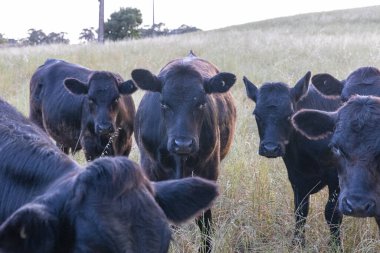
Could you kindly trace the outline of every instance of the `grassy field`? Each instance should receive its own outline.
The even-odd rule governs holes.
[[[351,71],[361,66],[373,66],[380,67],[380,6],[341,11],[301,15],[258,22],[211,31],[183,35],[113,43],[102,45],[61,45],[19,48],[0,48],[0,96],[28,115],[29,79],[36,68],[48,58],[59,58],[93,68],[118,72],[126,79],[130,78],[130,72],[135,68],[146,68],[156,73],[171,59],[186,56],[191,48],[197,55],[214,63],[223,71],[235,73],[239,79],[232,89],[238,111],[238,121],[234,143],[229,155],[223,162],[219,180],[221,194],[213,208],[215,225],[214,252],[221,253],[244,252],[328,252],[329,231],[324,218],[324,208],[327,197],[326,189],[312,196],[310,211],[306,228],[306,245],[304,249],[291,247],[291,242],[294,224],[293,211],[293,195],[282,159],[268,159],[257,155],[259,138],[252,112],[255,104],[246,97],[242,78],[245,74],[250,80],[259,85],[266,81],[283,81],[292,85],[309,70],[313,73],[328,72],[341,79],[345,78]],[[373,219],[357,219],[345,217],[343,222],[342,233],[344,252],[380,252],[380,241],[377,227]],[[174,231],[174,238],[170,252],[196,252],[200,241],[198,229],[192,221]],[[143,91],[138,91],[133,96],[137,106],[143,94]],[[130,158],[138,162],[138,149],[134,147]],[[75,158],[83,162],[81,155]]]

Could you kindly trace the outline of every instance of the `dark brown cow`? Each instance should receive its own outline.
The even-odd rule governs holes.
[[[339,209],[346,215],[358,217],[375,217],[378,225],[380,228],[380,128],[380,98],[369,96],[364,96],[354,95],[337,112],[327,112],[316,110],[303,110],[294,115],[293,120],[293,124],[302,134],[311,139],[319,139],[332,134],[332,137],[329,145],[341,165],[341,169],[338,171],[339,179],[339,183],[341,190],[339,198]]]
[[[133,70],[132,77],[137,86],[147,91],[140,103],[136,116],[135,127],[135,137],[141,153],[141,165],[145,169],[151,180],[157,181],[184,177],[197,176],[216,181],[219,173],[220,162],[227,154],[231,145],[235,128],[236,116],[236,111],[232,96],[229,90],[236,80],[235,75],[219,71],[215,66],[207,61],[197,57],[191,52],[188,57],[171,61],[163,68],[157,76],[147,70],[141,69]],[[209,236],[211,232],[211,210],[209,209],[198,220],[198,224],[204,236],[201,249],[207,252],[211,251]]]
[[[137,89],[131,81],[124,82],[119,75],[105,71],[94,71],[78,65],[55,59],[49,59],[43,65],[39,67],[33,75],[30,82],[30,119],[47,132],[67,154],[70,148],[73,153],[83,147],[87,161],[103,155],[129,155],[132,144],[133,125],[135,113],[134,101],[130,95]]]
[[[203,210],[208,208],[217,195],[217,187],[214,182],[199,178],[190,178],[153,183],[149,181],[140,167],[126,157],[98,158],[84,167],[80,166],[57,148],[43,131],[8,104],[0,99],[0,249],[0,253],[115,253],[136,252],[140,253],[167,252],[171,236],[168,219],[177,224],[196,215]]]

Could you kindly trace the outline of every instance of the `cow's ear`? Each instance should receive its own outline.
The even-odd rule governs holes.
[[[35,204],[28,207],[24,207],[18,210],[3,223],[0,228],[0,253],[2,249],[6,252],[53,252],[56,247],[59,226],[58,219],[55,215],[51,214],[44,205]]]
[[[223,93],[228,91],[233,85],[236,81],[236,77],[234,74],[226,72],[221,72],[211,78],[204,81],[204,88],[206,92],[206,93],[210,94],[211,93]]]
[[[64,85],[68,91],[69,91],[74,94],[79,95],[86,95],[88,92],[88,85],[84,83],[77,79],[73,78],[68,78],[64,80]]]
[[[132,80],[127,80],[129,81],[124,82],[120,84],[119,84],[118,88],[120,93],[124,95],[132,94],[133,93],[137,90],[137,86],[135,84]]]
[[[252,100],[253,100],[255,103],[257,99],[257,95],[258,89],[252,82],[248,80],[248,78],[244,76],[243,79],[244,84],[245,84],[247,96]]]
[[[155,196],[156,200],[166,215],[169,220],[175,223],[181,223],[199,214],[210,207],[212,203],[218,195],[218,187],[214,182],[196,177],[188,178],[174,180],[170,180],[153,183],[155,191]]]
[[[159,79],[158,77],[153,74],[148,70],[142,69],[136,69],[132,71],[131,75],[133,80],[138,87],[144,90],[146,90],[156,92],[161,92],[162,88],[162,83]]]
[[[340,96],[344,86],[344,81],[341,82],[334,77],[329,74],[325,73],[321,73],[323,74],[318,74],[313,76],[312,79],[312,83],[317,89],[319,91],[323,94],[329,96]]]
[[[311,72],[309,70],[305,75],[305,76],[300,79],[291,90],[291,95],[295,102],[299,100],[307,93],[308,87],[310,80],[311,76]]]
[[[292,123],[295,129],[303,135],[309,139],[314,140],[322,139],[333,133],[335,128],[336,120],[337,116],[337,112],[328,112],[308,109],[304,109],[296,113],[292,118]]]

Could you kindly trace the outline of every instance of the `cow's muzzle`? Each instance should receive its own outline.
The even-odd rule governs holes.
[[[353,216],[358,217],[371,217],[375,216],[376,212],[376,202],[372,198],[365,196],[353,195],[355,196],[347,196],[342,198],[340,206],[341,212],[345,215]]]
[[[264,156],[268,158],[273,158],[280,157],[284,155],[284,149],[281,144],[273,142],[262,142],[259,148],[259,155]]]
[[[96,134],[99,135],[105,135],[112,134],[115,130],[113,124],[109,123],[105,123],[101,124],[96,124],[95,129]]]
[[[172,142],[170,145],[170,150],[174,153],[178,155],[188,155],[192,154],[195,150],[195,141],[191,138],[181,137],[177,137],[179,138],[173,138]]]

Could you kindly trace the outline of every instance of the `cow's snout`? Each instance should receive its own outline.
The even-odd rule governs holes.
[[[371,217],[375,215],[376,209],[376,203],[373,199],[363,196],[350,196],[342,198],[341,209],[342,213],[345,215],[360,217]]]
[[[277,143],[271,142],[265,142],[261,144],[259,150],[259,154],[266,157],[271,158],[279,157],[283,155],[283,153],[281,145]]]
[[[191,154],[194,150],[194,143],[195,143],[193,139],[189,138],[179,137],[181,138],[176,138],[174,139],[172,144],[173,148],[172,148],[175,153],[179,155],[187,155]]]
[[[96,128],[95,130],[98,135],[104,135],[111,134],[115,131],[114,128],[113,124],[109,123],[101,123],[103,124],[98,124],[97,123]]]

